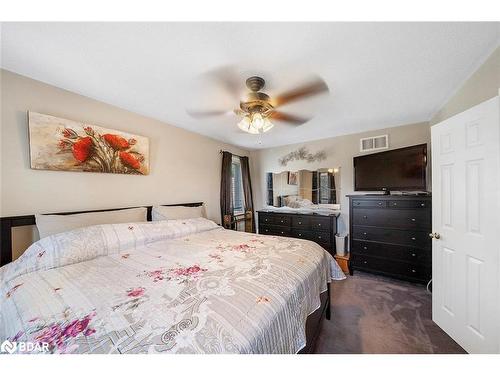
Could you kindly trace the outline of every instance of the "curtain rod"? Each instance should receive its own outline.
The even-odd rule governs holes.
[[[242,156],[234,154],[230,152],[232,155],[240,158],[244,157],[246,156]],[[221,154],[226,151],[221,149],[220,148],[219,153]],[[227,152],[229,152],[228,150]]]

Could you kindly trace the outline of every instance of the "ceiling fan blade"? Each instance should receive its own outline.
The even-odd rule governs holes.
[[[294,125],[300,125],[305,123],[309,121],[311,119],[309,118],[304,118],[289,114],[277,111],[273,111],[270,117],[272,120],[281,121],[290,123]]]
[[[273,105],[275,108],[289,103],[295,101],[299,100],[315,95],[325,92],[329,91],[328,87],[324,81],[320,79],[318,79],[301,86],[283,93],[273,98]]]
[[[224,87],[233,97],[239,98],[242,93],[242,89],[244,89],[241,79],[235,68],[232,66],[226,66],[210,71],[208,74],[217,81],[221,83],[222,87]]]
[[[208,117],[221,116],[234,113],[233,111],[221,110],[205,111],[201,111],[187,110],[187,113],[191,116],[195,118],[201,118]]]

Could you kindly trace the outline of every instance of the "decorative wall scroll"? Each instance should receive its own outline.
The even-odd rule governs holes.
[[[318,161],[326,160],[326,151],[320,151],[313,154],[308,151],[306,147],[302,147],[297,150],[292,152],[291,152],[279,159],[280,166],[286,166],[289,162],[297,160],[305,160],[310,163]]]

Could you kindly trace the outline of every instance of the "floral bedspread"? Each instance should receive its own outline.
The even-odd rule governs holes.
[[[305,344],[305,324],[307,317],[320,306],[319,294],[327,289],[327,282],[345,277],[330,254],[313,242],[289,238],[259,235],[224,230],[211,221],[200,218],[143,223],[98,225],[49,236],[35,243],[16,261],[0,269],[0,341],[43,343],[50,353],[297,353]]]

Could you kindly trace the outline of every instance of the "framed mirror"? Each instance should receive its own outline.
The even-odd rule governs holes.
[[[285,171],[277,173],[266,173],[267,185],[267,206],[280,207],[287,207],[293,209],[304,209],[309,208],[313,209],[317,207],[336,209],[340,209],[339,205],[340,201],[340,172],[339,168],[321,168],[323,169],[311,170]]]

